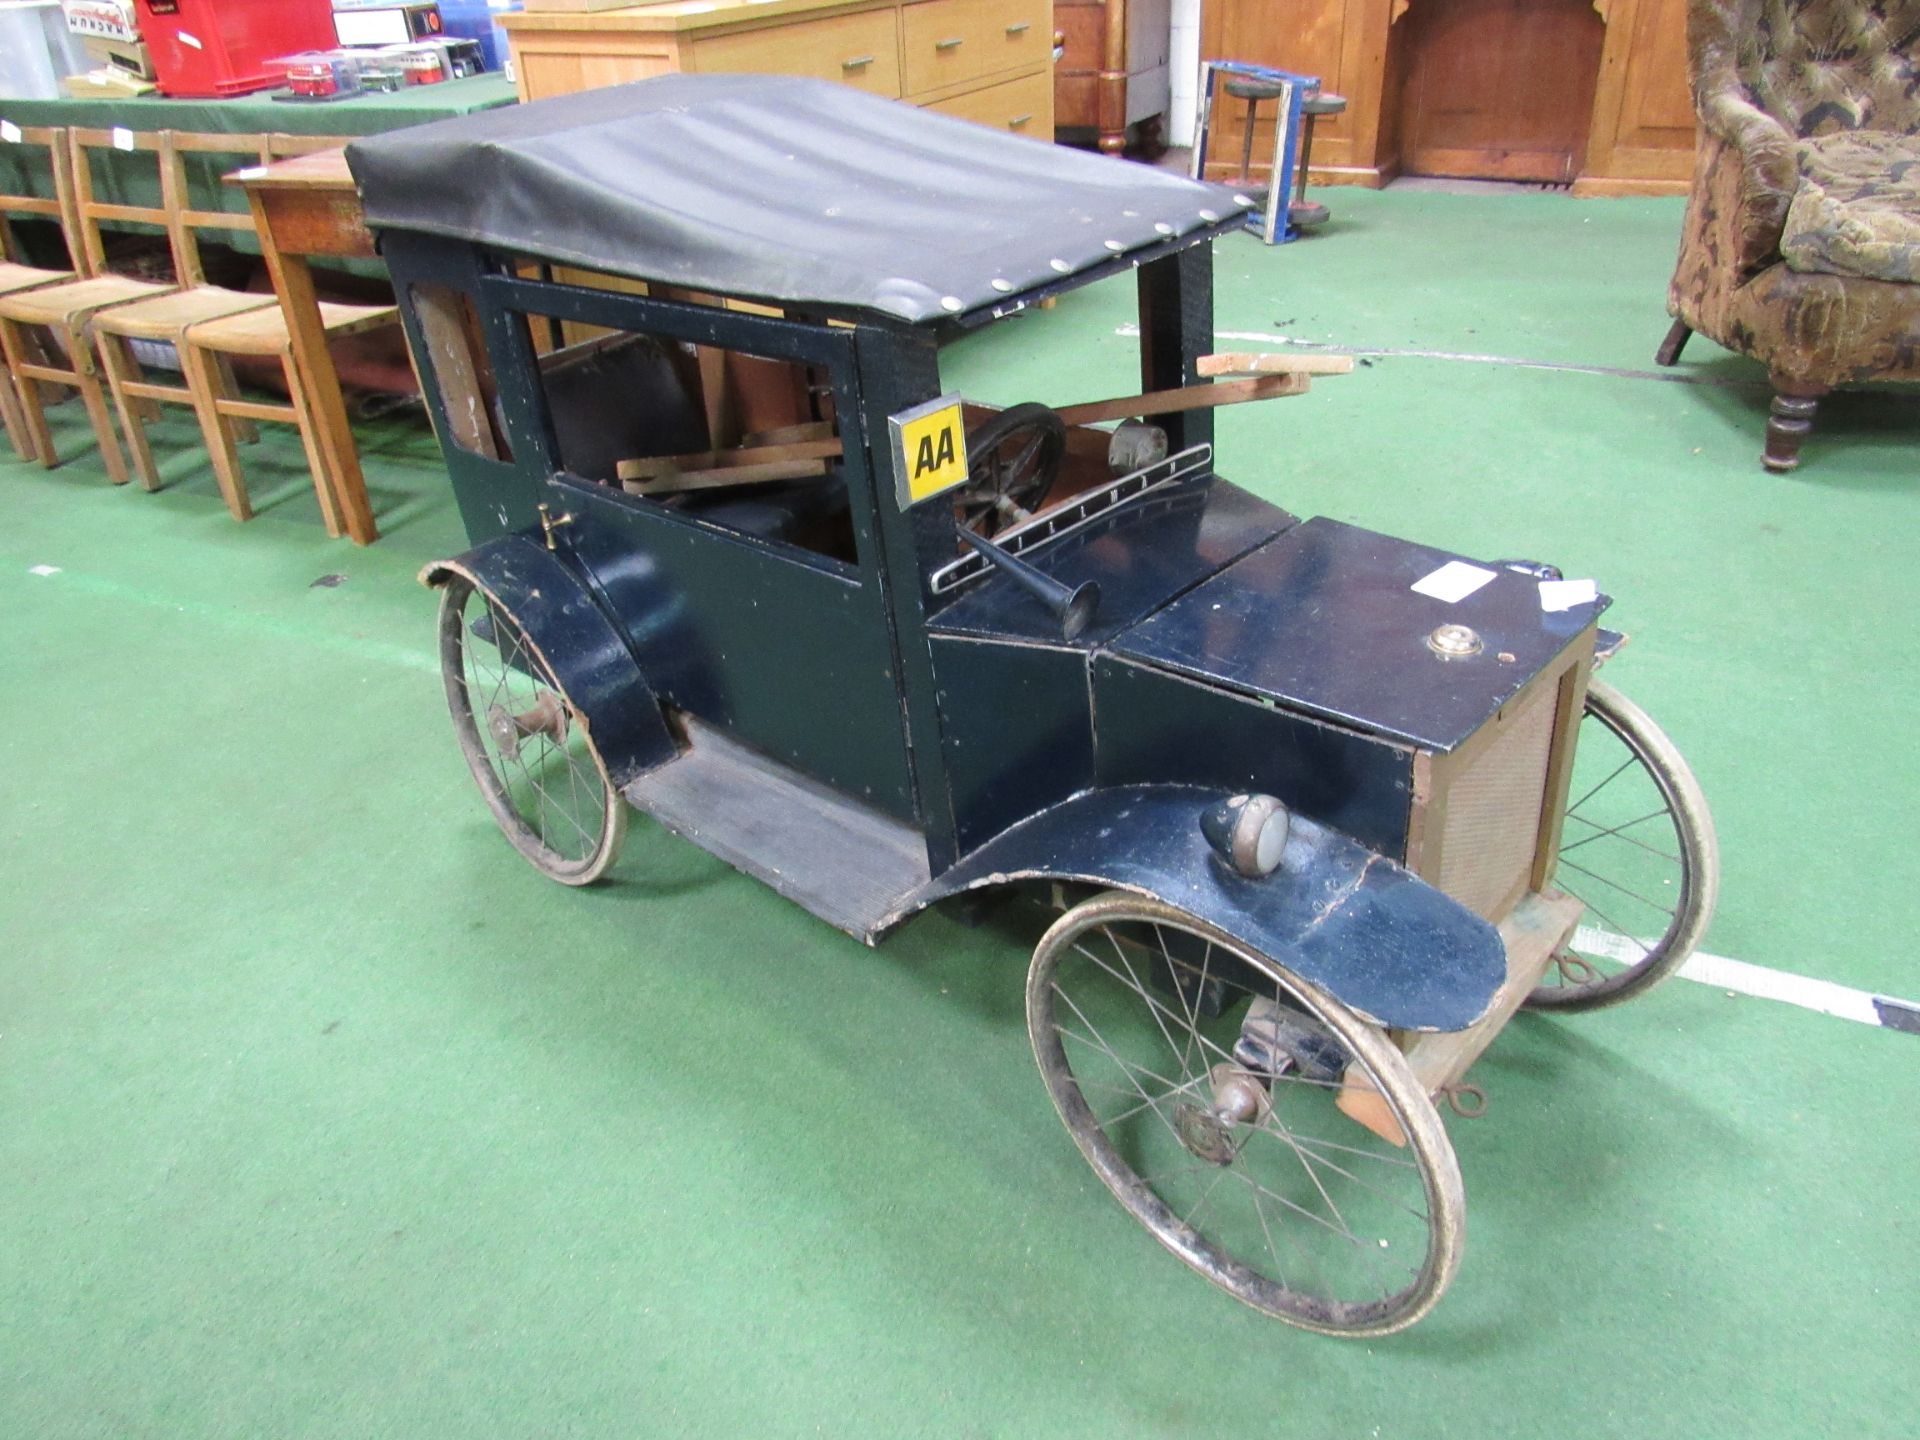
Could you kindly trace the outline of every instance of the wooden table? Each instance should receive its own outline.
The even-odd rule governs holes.
[[[358,544],[367,545],[378,537],[335,366],[330,355],[309,261],[310,257],[373,258],[377,254],[342,149],[332,149],[240,171],[225,179],[245,190],[260,237],[263,256],[291,334],[294,363],[312,404],[312,418],[326,489],[332,500],[327,518],[330,534],[344,533]]]

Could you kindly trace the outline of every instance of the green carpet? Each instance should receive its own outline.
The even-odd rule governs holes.
[[[166,422],[167,490],[108,487],[72,406],[56,411],[69,465],[0,467],[0,1436],[1389,1436],[1896,1437],[1920,1407],[1913,1343],[1920,1040],[1678,981],[1618,1012],[1515,1024],[1478,1068],[1491,1114],[1451,1126],[1469,1191],[1469,1254],[1449,1298],[1414,1332],[1370,1344],[1321,1340],[1248,1313],[1161,1254],[1088,1172],[1045,1101],[1018,1016],[1027,934],[1011,919],[972,931],[933,915],[870,952],[642,820],[609,884],[580,893],[540,880],[497,835],[456,753],[435,674],[431,602],[413,572],[463,543],[431,437],[402,421],[360,432],[384,540],[366,551],[326,538],[290,436],[246,452],[260,517],[229,521],[184,416]],[[1692,759],[1715,809],[1727,873],[1711,951],[1905,996],[1920,995],[1911,949],[1915,772],[1920,416],[1904,394],[1832,402],[1792,479],[1758,470],[1765,397],[1752,368],[1698,340],[1684,372],[1733,383],[1711,386],[1390,356],[1295,399],[1222,412],[1221,470],[1278,501],[1487,557],[1536,556],[1601,581],[1634,642],[1607,674],[1658,716]],[[1279,251],[1237,238],[1220,246],[1218,328],[1334,343],[1648,369],[1679,220],[1677,204],[1335,192],[1329,230]],[[1130,284],[1088,290],[948,350],[949,385],[987,401],[1092,399],[1133,385]]]

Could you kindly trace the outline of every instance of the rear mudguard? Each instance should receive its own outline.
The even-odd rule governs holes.
[[[1282,865],[1267,879],[1244,879],[1218,859],[1201,832],[1200,815],[1227,792],[1188,786],[1127,786],[1085,791],[1006,831],[910,896],[895,919],[966,890],[1036,880],[1076,881],[1141,893],[1174,905],[1274,961],[1382,1026],[1427,1031],[1462,1030],[1484,1015],[1506,975],[1505,946],[1492,925],[1400,866],[1336,831],[1296,815]]]
[[[655,695],[622,637],[599,607],[584,581],[539,543],[519,534],[494,539],[460,556],[428,565],[419,576],[423,584],[439,589],[456,575],[472,583],[519,623],[581,717],[617,789],[675,756],[677,750]]]

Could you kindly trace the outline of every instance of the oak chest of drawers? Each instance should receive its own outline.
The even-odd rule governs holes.
[[[528,11],[501,17],[509,34],[520,98],[530,100],[674,72],[734,72],[805,75],[838,82],[1042,140],[1053,138],[1052,0],[748,0],[667,0],[663,3],[592,12]]]

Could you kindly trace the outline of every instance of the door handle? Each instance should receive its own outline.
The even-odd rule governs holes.
[[[1005,26],[1005,34],[1011,37],[1020,35],[1030,29],[1030,22],[1023,21]]]
[[[872,64],[875,58],[873,55],[865,55],[851,58],[841,61],[843,70],[853,70],[862,68]]]
[[[955,49],[963,43],[963,37],[955,37],[935,41],[934,48],[938,51],[945,51]]]

